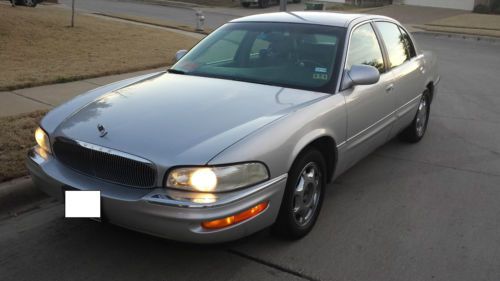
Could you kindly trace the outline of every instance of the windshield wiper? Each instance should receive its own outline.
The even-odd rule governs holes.
[[[186,74],[186,72],[184,71],[171,68],[167,69],[167,72],[177,74]]]

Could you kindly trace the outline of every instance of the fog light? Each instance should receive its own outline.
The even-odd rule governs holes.
[[[268,202],[263,202],[249,209],[237,214],[228,217],[210,221],[202,222],[202,226],[207,229],[218,229],[230,226],[246,220],[251,218],[257,215],[266,209],[268,205]]]

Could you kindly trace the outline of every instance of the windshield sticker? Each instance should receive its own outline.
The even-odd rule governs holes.
[[[322,73],[327,73],[327,69],[322,67],[316,67],[315,70],[315,72]]]
[[[313,75],[313,79],[318,80],[328,80],[328,76],[329,75],[325,74],[314,73]]]

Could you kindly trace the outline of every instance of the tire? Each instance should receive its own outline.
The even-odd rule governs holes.
[[[420,141],[424,137],[427,127],[429,119],[430,107],[430,93],[427,89],[423,94],[419,104],[417,112],[415,117],[411,124],[401,132],[399,136],[401,140],[411,143],[416,143]]]
[[[300,0],[293,0],[293,3],[300,3],[302,1]]]
[[[259,0],[258,4],[259,8],[267,8],[269,4],[269,0]]]
[[[273,234],[288,239],[294,240],[302,238],[312,230],[320,212],[324,196],[326,183],[326,168],[325,161],[321,153],[315,149],[308,149],[300,154],[295,161],[290,170],[278,217],[271,230]]]
[[[246,2],[241,3],[242,6],[246,8],[248,8],[250,5],[250,3]]]
[[[35,0],[22,0],[22,3],[26,6],[31,7],[35,7],[37,5],[37,1]]]

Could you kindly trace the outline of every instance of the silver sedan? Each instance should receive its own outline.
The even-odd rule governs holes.
[[[35,184],[48,194],[63,200],[65,190],[100,190],[101,219],[131,229],[171,239],[200,243],[212,243],[236,239],[268,227],[281,236],[297,239],[311,231],[319,215],[327,184],[376,148],[396,136],[408,142],[418,142],[426,131],[431,103],[437,91],[439,81],[434,54],[420,50],[407,30],[395,20],[382,16],[313,12],[295,12],[257,15],[231,21],[218,29],[189,51],[178,51],[176,64],[166,71],[128,79],[87,92],[56,108],[45,116],[36,132],[37,145],[28,154],[27,164]]]

